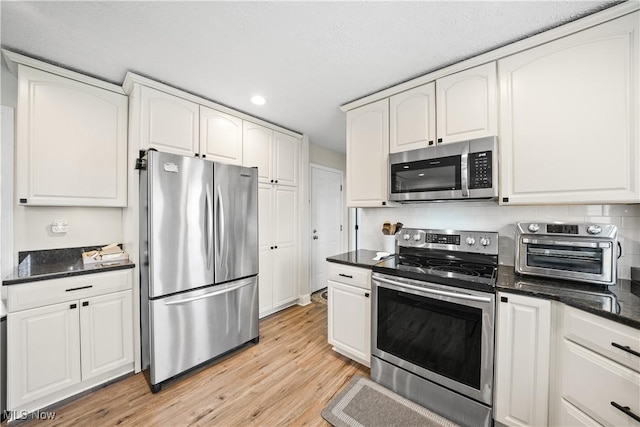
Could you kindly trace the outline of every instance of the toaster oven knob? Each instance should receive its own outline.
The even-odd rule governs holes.
[[[529,223],[528,229],[529,231],[534,233],[539,231],[540,227],[539,225],[535,223],[531,223],[530,225]]]
[[[589,225],[587,228],[587,232],[590,234],[595,235],[601,233],[602,229],[599,225]]]
[[[480,244],[485,247],[490,245],[491,244],[491,240],[490,239],[486,237],[482,237],[480,240]]]
[[[470,236],[468,236],[465,240],[468,245],[471,246],[475,244],[476,242],[475,238]]]
[[[406,241],[410,240],[411,237],[410,234],[404,234],[403,237],[404,240]]]
[[[416,241],[420,241],[421,237],[421,235],[419,234],[415,234],[413,237],[414,240]]]

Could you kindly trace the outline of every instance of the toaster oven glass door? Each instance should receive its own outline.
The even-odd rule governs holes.
[[[529,244],[527,247],[527,265],[531,267],[571,271],[598,275],[602,274],[603,268],[603,248],[596,247],[590,248],[536,244]]]

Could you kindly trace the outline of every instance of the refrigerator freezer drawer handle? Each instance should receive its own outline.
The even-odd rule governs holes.
[[[195,297],[182,299],[182,300],[166,302],[165,303],[166,306],[171,305],[176,305],[194,301],[204,299],[223,294],[232,292],[239,289],[252,284],[253,282],[251,279],[238,285],[218,291],[202,295]]]

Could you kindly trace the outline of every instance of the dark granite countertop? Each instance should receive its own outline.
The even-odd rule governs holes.
[[[368,250],[358,250],[328,257],[326,259],[327,261],[337,263],[372,269],[370,268],[384,260],[373,260],[377,253],[376,251]]]
[[[512,266],[499,266],[496,290],[560,301],[566,304],[629,326],[640,329],[640,284],[624,279],[618,279],[616,284],[612,286],[604,286],[570,281],[549,279],[540,277],[518,275]]]
[[[135,264],[129,260],[87,264],[83,264],[82,257],[83,250],[92,249],[92,248],[69,248],[38,251],[22,252],[19,255],[20,262],[10,275],[4,278],[2,282],[3,285],[12,285],[30,282],[105,272],[115,270],[135,268]]]
[[[526,276],[516,274],[513,266],[499,266],[496,287],[496,291],[503,291],[547,299],[560,301],[566,304],[617,322],[623,324],[640,329],[640,283],[619,279],[615,285],[608,287],[583,283]],[[385,260],[373,261],[377,251],[365,250],[359,250],[328,257],[327,261],[371,269],[377,264]]]

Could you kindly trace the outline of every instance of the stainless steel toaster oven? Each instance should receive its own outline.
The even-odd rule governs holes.
[[[521,222],[516,224],[515,259],[515,272],[525,275],[540,276],[607,285],[612,285],[616,282],[617,261],[619,254],[619,249],[616,226],[608,224],[582,224]]]

